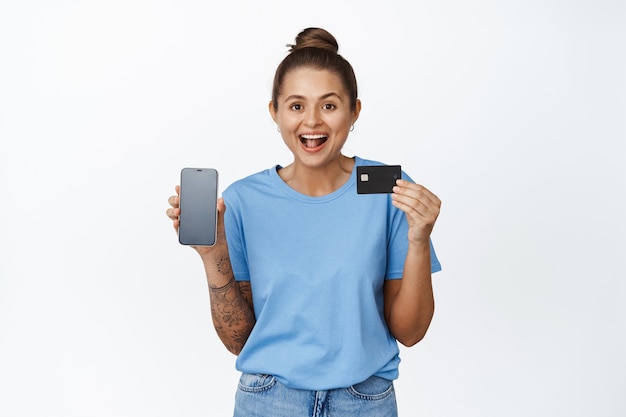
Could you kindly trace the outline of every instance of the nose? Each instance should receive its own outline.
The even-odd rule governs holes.
[[[305,125],[311,127],[319,125],[321,122],[320,110],[314,107],[312,108],[308,108],[304,116],[304,121]]]

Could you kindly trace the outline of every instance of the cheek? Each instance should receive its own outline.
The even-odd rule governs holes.
[[[335,121],[335,123],[340,124],[352,125],[353,116],[352,113],[346,110],[343,111],[334,113],[333,112],[332,116]]]
[[[298,124],[299,122],[299,118],[294,116],[294,115],[285,114],[281,114],[276,120],[277,124],[280,126],[281,130],[287,130],[295,128]]]
[[[352,119],[351,115],[345,116],[347,115],[342,115],[338,117],[337,117],[333,120],[333,124],[337,130],[349,130],[352,124]]]

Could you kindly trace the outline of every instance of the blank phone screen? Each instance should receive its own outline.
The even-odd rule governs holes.
[[[217,213],[217,170],[208,168],[184,168],[181,172],[180,195],[179,242],[184,245],[203,246],[213,246],[216,241]]]

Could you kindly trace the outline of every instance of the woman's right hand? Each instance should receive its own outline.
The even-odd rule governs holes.
[[[223,216],[226,208],[224,203],[223,198],[219,198],[217,202],[218,217],[217,232],[217,240],[215,245],[211,247],[205,246],[191,246],[201,255],[208,254],[212,249],[219,245],[222,245],[226,243],[225,236],[225,232]],[[179,229],[180,201],[180,186],[176,185],[175,190],[177,195],[173,195],[168,198],[168,202],[171,207],[166,210],[166,214],[172,221],[174,228],[177,234]]]

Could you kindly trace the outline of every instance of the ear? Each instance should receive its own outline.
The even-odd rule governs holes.
[[[358,99],[357,98],[355,105],[355,110],[353,111],[353,115],[352,124],[355,124],[359,117],[361,109],[361,101]]]
[[[272,101],[270,101],[268,105],[268,108],[271,116],[275,123],[277,123],[276,116],[276,109],[275,109]]]

